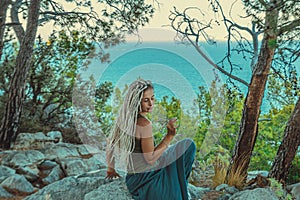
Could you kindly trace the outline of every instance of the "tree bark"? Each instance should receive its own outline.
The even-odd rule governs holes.
[[[15,141],[18,131],[23,102],[24,101],[25,89],[27,75],[30,68],[30,64],[33,51],[33,47],[36,36],[37,31],[39,14],[40,4],[40,0],[31,0],[28,12],[28,17],[26,31],[24,36],[21,41],[20,48],[19,52],[16,59],[16,65],[11,79],[9,84],[8,101],[6,104],[1,126],[0,129],[0,148],[6,149],[10,148],[11,144]]]
[[[269,173],[269,177],[274,178],[279,181],[281,182],[285,182],[288,174],[289,169],[296,154],[298,147],[300,144],[300,98],[299,98],[296,104],[293,112],[288,122],[284,132],[284,137],[282,142],[279,148],[276,156],[274,160],[273,164]]]
[[[0,59],[1,59],[3,51],[4,45],[4,35],[5,31],[6,15],[7,12],[8,6],[11,2],[11,0],[1,0],[0,3]]]
[[[15,33],[20,44],[25,34],[24,28],[20,22],[19,17],[19,10],[21,6],[22,2],[22,0],[17,0],[12,4],[11,13],[11,19],[14,24],[13,26],[14,30]],[[29,23],[29,18],[28,21]]]
[[[265,24],[266,30],[265,30],[261,48],[258,60],[253,73],[246,98],[244,104],[241,123],[240,128],[238,139],[235,146],[234,151],[230,165],[227,174],[227,180],[231,175],[235,174],[235,176],[242,176],[246,179],[247,171],[251,157],[254,146],[256,141],[258,126],[258,120],[260,113],[260,108],[264,94],[265,87],[276,47],[277,31],[276,33],[277,27],[278,13],[278,9],[275,9],[266,11]]]

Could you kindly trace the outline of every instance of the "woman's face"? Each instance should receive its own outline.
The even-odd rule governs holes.
[[[141,102],[141,107],[142,111],[139,113],[144,114],[145,114],[149,112],[152,112],[154,104],[155,99],[154,96],[154,92],[153,88],[149,88],[144,91],[143,96]]]

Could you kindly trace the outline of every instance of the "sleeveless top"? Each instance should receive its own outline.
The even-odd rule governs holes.
[[[130,156],[128,165],[127,166],[127,171],[129,174],[136,173],[141,173],[146,171],[150,171],[152,169],[156,166],[156,164],[150,165],[145,159],[143,155],[141,144],[141,139],[136,137],[134,137],[135,142],[135,146],[133,151]],[[142,117],[139,113],[137,118]]]

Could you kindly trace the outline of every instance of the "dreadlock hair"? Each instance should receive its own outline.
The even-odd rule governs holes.
[[[151,81],[139,78],[137,80],[130,84],[126,95],[120,109],[115,123],[111,130],[109,137],[109,147],[113,152],[111,159],[115,159],[123,166],[118,166],[125,169],[130,160],[130,155],[133,151],[135,146],[135,135],[137,119],[138,114],[141,109],[141,103],[144,91],[149,88],[153,88]]]

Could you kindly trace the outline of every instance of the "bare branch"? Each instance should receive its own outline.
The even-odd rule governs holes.
[[[174,8],[174,10],[169,17],[171,21],[171,26],[177,33],[182,35],[182,39],[186,38],[196,49],[199,54],[210,64],[215,68],[227,76],[247,86],[249,86],[247,82],[233,75],[232,74],[233,68],[235,64],[231,60],[230,55],[231,57],[231,51],[234,51],[231,46],[231,40],[233,39],[239,42],[239,40],[245,38],[236,30],[244,30],[248,32],[252,37],[257,39],[257,33],[253,33],[249,28],[241,26],[227,19],[220,5],[216,1],[215,9],[221,12],[224,24],[228,32],[227,45],[227,53],[222,62],[223,63],[226,59],[230,66],[230,70],[228,71],[225,70],[217,64],[212,61],[200,48],[198,45],[201,35],[207,42],[211,42],[208,35],[205,30],[208,28],[212,28],[212,19],[207,23],[201,23],[198,19],[192,18],[187,14],[190,9],[199,10],[200,14],[204,14],[197,8],[191,7],[187,8],[181,13]],[[253,55],[253,52],[249,50],[248,52],[242,48],[244,44],[240,43],[242,50],[236,50],[239,51],[246,52]],[[231,32],[236,32],[239,38],[235,38],[235,35]],[[258,40],[254,49],[258,50]],[[194,40],[190,39],[194,37]]]
[[[230,22],[233,24],[230,26],[230,28],[235,27],[241,30],[243,30],[247,32],[251,35],[253,35],[252,29],[251,31],[248,27],[246,27],[242,26],[235,23]],[[229,20],[224,19],[227,21]]]
[[[294,29],[295,28],[300,26],[300,20],[299,18],[295,20],[286,25],[281,27],[278,32],[278,35],[281,35],[287,32],[289,32],[289,31]]]
[[[266,8],[268,7],[268,3],[263,0],[259,0],[259,1],[261,4],[262,5]]]
[[[209,37],[205,30],[211,28],[211,26],[212,20],[211,20],[205,24],[200,22],[196,19],[194,18],[190,18],[187,12],[192,9],[198,11],[203,15],[199,8],[193,7],[186,8],[182,13],[176,10],[175,6],[174,8],[174,12],[171,12],[169,18],[171,21],[171,26],[176,32],[181,34],[185,37],[187,36],[191,36],[195,37],[195,41],[198,42],[201,35],[210,44],[212,40]]]
[[[91,15],[93,14],[85,12],[81,12],[69,11],[70,12],[62,11],[58,12],[54,11],[47,11],[39,13],[44,16],[44,17],[39,20],[39,24],[41,24],[48,21],[52,20],[56,20],[58,18],[56,17],[71,16],[69,17],[73,16],[74,18],[83,16],[87,16],[92,18],[97,19],[97,17]],[[97,13],[92,13],[95,14]]]
[[[217,65],[202,51],[197,44],[192,41],[189,37],[187,37],[189,41],[196,49],[198,53],[200,53],[203,58],[211,65],[222,73],[235,80],[243,84],[248,87],[250,85],[247,82],[242,79],[235,76],[229,73],[225,70]]]

